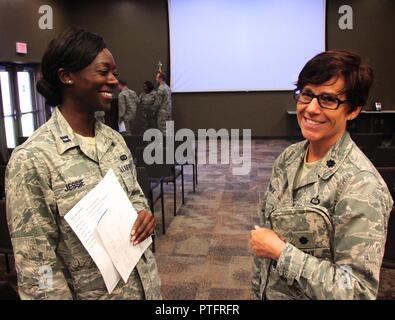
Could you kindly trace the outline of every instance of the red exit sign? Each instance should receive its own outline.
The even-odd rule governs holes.
[[[22,42],[16,42],[16,52],[22,54],[27,54],[27,44]]]

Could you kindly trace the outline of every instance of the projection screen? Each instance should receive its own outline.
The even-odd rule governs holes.
[[[168,0],[169,18],[171,88],[173,92],[251,91],[278,90],[291,90],[299,72],[305,63],[316,54],[325,50],[325,0]]]

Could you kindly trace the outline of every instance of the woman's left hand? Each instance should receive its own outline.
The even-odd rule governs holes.
[[[285,246],[285,242],[282,240],[280,238],[273,230],[265,228],[257,228],[256,230],[252,230],[250,234],[250,246],[253,251],[257,257],[265,258],[269,258],[274,260],[278,260]]]
[[[136,245],[147,238],[149,236],[154,233],[156,224],[154,216],[150,212],[146,211],[142,211],[138,212],[138,216],[132,228],[131,235],[131,241],[132,241],[134,245]]]

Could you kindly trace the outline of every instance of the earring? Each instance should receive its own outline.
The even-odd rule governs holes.
[[[66,83],[66,84],[71,85],[73,82],[71,80],[67,80]]]

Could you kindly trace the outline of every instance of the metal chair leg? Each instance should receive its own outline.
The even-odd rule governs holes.
[[[181,166],[181,171],[182,187],[182,204],[185,204],[184,187],[184,168],[185,167]]]
[[[6,268],[6,272],[9,273],[11,272],[9,261],[8,254],[4,254],[5,256]]]
[[[173,183],[174,181],[174,216],[176,216],[176,208],[177,210],[176,203],[176,179],[175,174],[174,172],[174,176],[173,179],[174,177]]]
[[[162,181],[160,185],[161,191],[161,199],[162,215],[162,228],[163,234],[164,236],[166,231],[165,228],[165,214],[164,197],[163,187],[163,183]]]

